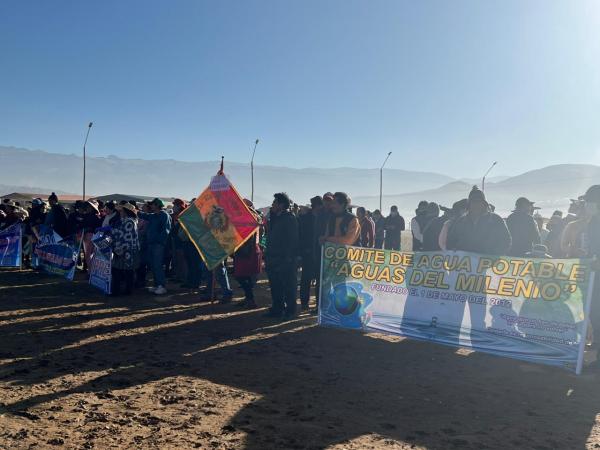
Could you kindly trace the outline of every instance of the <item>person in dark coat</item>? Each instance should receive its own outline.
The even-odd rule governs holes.
[[[511,245],[511,238],[510,233],[503,219],[498,215],[489,211],[489,206],[483,192],[474,186],[468,197],[468,203],[467,214],[457,219],[449,230],[446,247],[450,250],[456,250],[489,255],[503,255],[507,253]]]
[[[413,238],[413,251],[419,251],[422,249],[423,231],[428,223],[429,222],[428,207],[429,202],[424,200],[420,201],[416,210],[415,211],[415,217],[412,218],[410,225],[411,230]]]
[[[423,231],[422,251],[437,251],[441,250],[439,243],[439,237],[445,222],[451,218],[451,208],[444,208],[444,214],[439,218],[439,212],[440,208],[436,203],[432,202],[428,204],[428,206],[431,219]]]
[[[384,245],[385,249],[400,250],[401,240],[401,232],[405,230],[405,221],[398,211],[398,207],[395,205],[390,208],[390,215],[385,220],[385,240]]]
[[[302,270],[300,284],[300,298],[302,310],[308,310],[310,295],[310,289],[312,282],[316,276],[316,262],[314,246],[315,238],[315,222],[316,218],[313,212],[312,208],[300,207],[298,218],[299,236],[299,242],[298,249]],[[314,202],[311,199],[311,204]]]
[[[290,211],[290,200],[286,193],[278,193],[274,195],[267,230],[267,244],[265,252],[266,268],[271,289],[272,303],[270,310],[266,315],[267,317],[282,318],[280,317],[290,318],[294,316],[296,308],[297,276],[296,258],[298,243],[298,225],[296,217]]]
[[[565,228],[565,223],[562,211],[556,209],[550,218],[546,226],[549,232],[544,243],[548,249],[548,253],[554,258],[562,258],[561,241],[562,234]]]
[[[375,241],[374,248],[381,249],[383,248],[384,239],[385,237],[385,219],[382,215],[380,210],[378,209],[373,212],[372,217],[373,221],[375,225]]]
[[[48,201],[50,205],[50,209],[45,218],[45,225],[51,228],[63,238],[69,235],[67,214],[63,206],[59,204],[58,196],[53,192],[48,198]]]
[[[509,256],[523,257],[528,253],[532,251],[534,245],[540,244],[541,240],[539,230],[533,217],[533,213],[535,209],[534,203],[524,197],[521,197],[516,200],[515,209],[505,221],[511,235],[512,243],[509,252]]]
[[[322,247],[319,239],[326,233],[327,225],[329,221],[331,213],[331,206],[333,202],[333,196],[327,193],[324,197],[316,196],[311,199],[311,211],[315,219],[315,229],[313,239],[313,260],[314,264],[312,274],[312,276],[315,281],[315,294],[317,306],[319,305],[320,291],[320,279],[321,253]]]

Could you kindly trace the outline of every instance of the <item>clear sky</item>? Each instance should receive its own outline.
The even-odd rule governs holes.
[[[306,0],[238,1],[165,0],[161,1],[9,0],[0,2],[0,144],[65,153],[80,153],[87,121],[95,121],[88,148],[92,155],[191,160],[215,160],[222,154],[232,161],[249,161],[253,139],[261,138],[255,163],[299,167],[378,167],[388,151],[394,151],[387,167],[437,171],[456,176],[478,176],[497,158],[496,174],[511,174],[556,163],[579,162],[600,164],[600,1],[503,0],[499,1]]]

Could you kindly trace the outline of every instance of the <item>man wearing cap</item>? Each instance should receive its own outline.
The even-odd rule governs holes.
[[[166,278],[163,263],[164,263],[165,249],[171,228],[171,218],[168,213],[164,210],[164,202],[158,198],[154,198],[151,203],[151,213],[138,212],[138,216],[147,221],[146,230],[146,240],[148,247],[148,262],[153,274],[155,287],[150,288],[150,292],[160,295],[166,294]]]
[[[296,307],[297,279],[297,266],[296,262],[298,241],[298,225],[297,220],[290,210],[291,202],[286,193],[276,193],[270,211],[267,229],[267,244],[265,252],[265,263],[271,289],[272,304],[269,312],[264,316],[275,318],[290,318],[295,315]]]
[[[540,208],[536,208],[533,202],[524,197],[520,197],[516,201],[514,210],[505,221],[512,238],[512,243],[508,253],[510,256],[523,257],[528,253],[532,252],[533,246],[541,243],[540,234],[536,223],[533,217],[534,210]]]
[[[495,213],[490,212],[488,203],[483,192],[474,186],[469,195],[468,199],[467,214],[458,218],[450,228],[447,239],[447,249],[490,255],[506,255],[511,245],[511,236],[503,219]]]

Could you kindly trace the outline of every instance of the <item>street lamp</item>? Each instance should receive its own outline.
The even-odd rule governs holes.
[[[93,122],[89,122],[89,123],[84,143],[83,148],[83,201],[87,200],[86,199],[85,190],[86,192],[86,146],[88,139],[90,131],[93,125]]]
[[[388,159],[392,153],[391,150],[387,155],[381,167],[380,168],[380,186],[379,205],[379,209],[383,214],[382,209],[382,179],[383,169]]]
[[[254,193],[254,168],[253,164],[256,148],[259,142],[259,141],[258,137],[255,141],[251,159],[251,201],[254,202],[254,197],[253,199]]]
[[[497,161],[494,161],[493,163],[484,175],[482,179],[482,192],[484,192],[485,186],[485,180],[487,176],[490,172],[495,166],[497,163]]]

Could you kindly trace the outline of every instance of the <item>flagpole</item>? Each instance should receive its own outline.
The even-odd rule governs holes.
[[[253,163],[255,154],[256,148],[259,142],[259,141],[258,137],[255,141],[255,143],[254,148],[252,154],[251,161],[250,166],[251,164],[251,201],[254,202],[254,197],[253,199],[254,193],[254,167]]]

